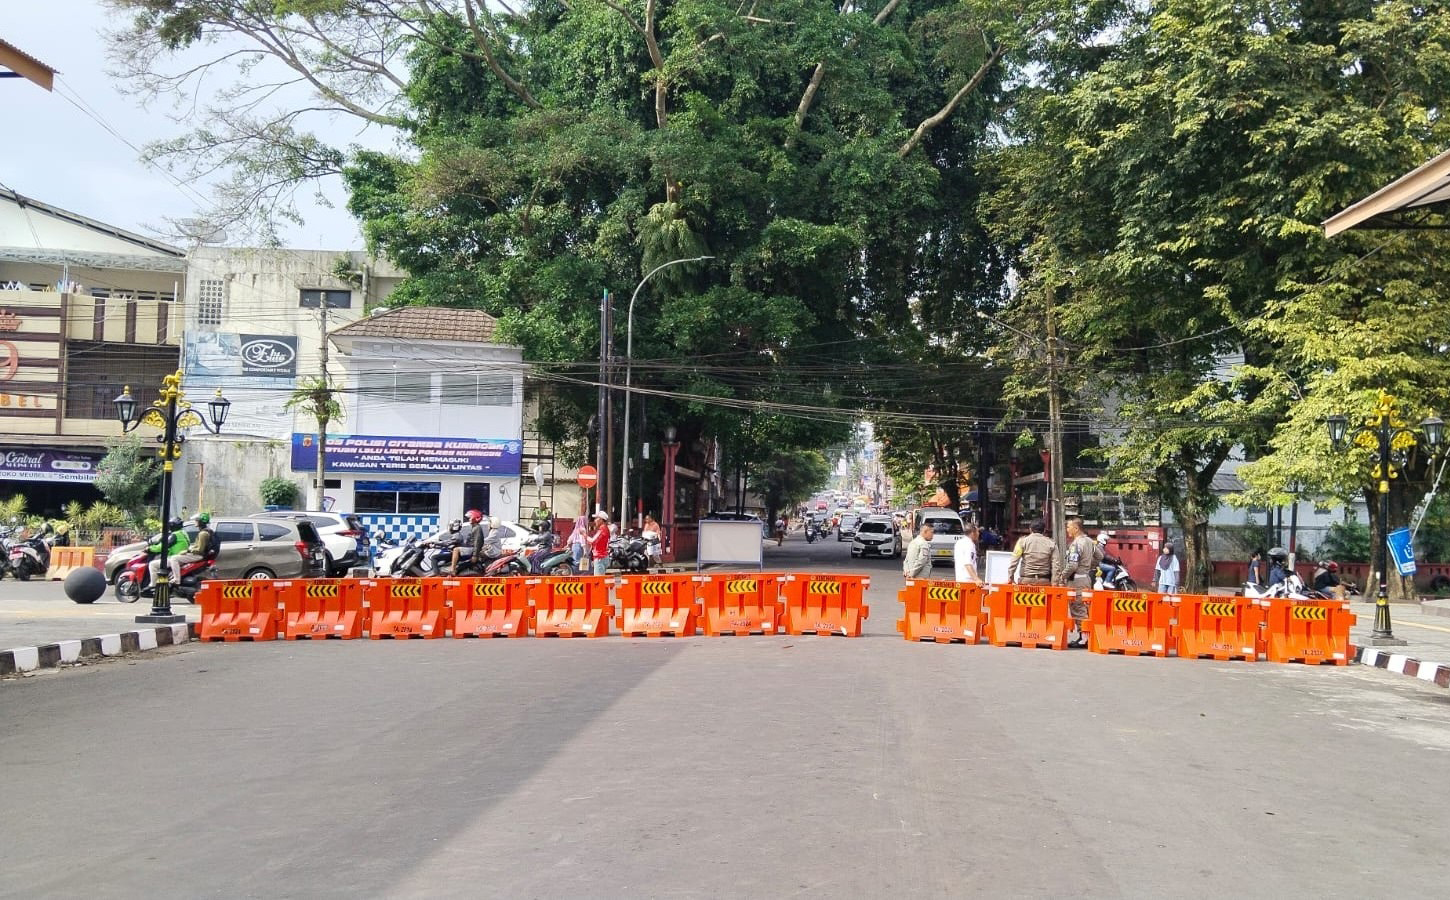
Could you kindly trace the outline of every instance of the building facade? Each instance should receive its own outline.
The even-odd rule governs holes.
[[[518,520],[521,509],[523,442],[523,364],[521,348],[499,344],[495,338],[496,321],[482,311],[432,307],[405,307],[381,311],[330,332],[341,372],[346,431],[328,435],[325,459],[328,497],[334,509],[356,512],[373,532],[395,539],[428,533],[473,508],[505,520]],[[291,438],[291,468],[300,479],[316,467],[318,436],[301,424]]]
[[[120,433],[113,401],[126,385],[143,405],[155,399],[163,377],[177,371],[187,264],[182,250],[0,188],[0,496],[24,494],[30,513],[56,515],[70,501],[89,503],[102,498],[93,485],[97,463]]]

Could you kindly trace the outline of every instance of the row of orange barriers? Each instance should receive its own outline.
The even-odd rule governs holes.
[[[600,576],[545,578],[458,578],[211,581],[204,584],[196,600],[202,607],[201,640],[238,641],[374,638],[607,636],[613,624],[622,635],[651,637],[707,635],[808,634],[859,636],[870,609],[863,601],[870,578],[854,575],[763,574]]]
[[[1356,618],[1343,601],[1162,594],[1143,592],[1084,592],[1090,614],[1085,623],[1089,650],[1097,653],[1255,661],[1262,657],[1274,662],[1346,665],[1353,655],[1348,636]],[[1068,606],[1075,593],[1071,588],[1022,585],[984,586],[909,579],[899,595],[905,614],[896,627],[908,641],[956,642],[1065,649],[1072,622]]]

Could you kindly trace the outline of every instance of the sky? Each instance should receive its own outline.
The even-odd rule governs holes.
[[[104,29],[110,16],[98,0],[0,0],[0,37],[60,72],[54,93],[21,79],[0,79],[0,121],[5,122],[6,138],[0,142],[0,184],[28,197],[132,231],[157,236],[163,217],[182,218],[195,214],[199,200],[160,171],[140,161],[137,149],[152,141],[184,134],[186,127],[168,118],[166,106],[143,110],[137,99],[121,93],[106,70]],[[322,186],[335,206],[330,209],[305,200],[301,206],[306,225],[281,224],[284,245],[295,248],[341,250],[363,248],[358,226],[342,206],[346,196],[339,181]],[[355,126],[337,122],[335,140],[345,145],[356,140]],[[77,105],[88,106],[120,136],[115,136]],[[193,187],[204,196],[208,194],[204,185]]]

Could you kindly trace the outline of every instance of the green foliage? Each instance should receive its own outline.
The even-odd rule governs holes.
[[[21,519],[25,514],[27,503],[26,498],[20,494],[16,494],[0,501],[0,524],[6,524]]]
[[[1372,539],[1369,526],[1358,521],[1336,522],[1328,528],[1323,539],[1316,548],[1315,555],[1322,560],[1334,560],[1338,562],[1369,562],[1371,558]]]
[[[344,412],[336,390],[327,380],[319,376],[298,378],[298,385],[284,404],[284,409],[303,413],[315,421],[319,432],[325,433],[331,423],[343,421]]]
[[[161,475],[160,461],[155,459],[139,435],[133,433],[116,440],[98,464],[94,485],[111,504],[125,512],[132,522],[140,522],[145,518],[147,502]]]
[[[822,454],[816,451],[773,452],[752,469],[749,481],[751,490],[760,496],[771,516],[782,510],[788,509],[810,497],[812,493],[823,487],[832,469]]]
[[[294,481],[281,476],[272,476],[260,481],[258,488],[260,498],[264,506],[273,506],[288,509],[293,508],[296,504],[300,494],[300,489]]]

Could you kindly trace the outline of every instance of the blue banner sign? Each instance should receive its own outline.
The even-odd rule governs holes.
[[[326,472],[340,474],[358,473],[427,474],[518,476],[521,471],[522,442],[515,440],[485,440],[468,438],[353,435],[329,435],[327,441]],[[293,433],[291,466],[294,471],[315,471],[317,450],[315,434]]]
[[[1416,574],[1417,569],[1414,557],[1410,530],[1406,528],[1401,528],[1390,532],[1387,536],[1387,541],[1389,552],[1401,576],[1411,576]]]

